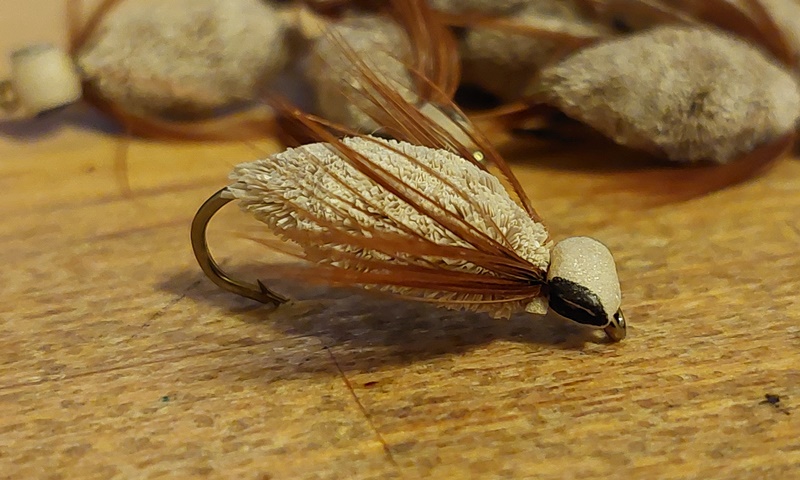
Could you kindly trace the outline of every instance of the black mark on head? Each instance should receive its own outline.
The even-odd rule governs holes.
[[[609,323],[608,317],[597,295],[585,287],[560,277],[554,277],[549,283],[549,306],[560,315],[582,324],[603,327]]]

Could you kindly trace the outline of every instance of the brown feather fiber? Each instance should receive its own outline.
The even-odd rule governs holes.
[[[564,55],[573,50],[591,44],[606,37],[602,35],[578,35],[568,32],[555,30],[528,25],[524,25],[509,18],[476,13],[460,14],[441,12],[435,12],[444,24],[458,27],[473,28],[477,27],[503,30],[514,34],[547,40],[557,41],[564,44]]]
[[[411,72],[419,82],[427,83],[438,102],[429,101],[433,107],[449,113],[445,117],[458,118],[443,124],[434,121],[420,110],[418,105],[413,105],[378,76],[369,65],[343,40],[334,36],[333,40],[337,46],[356,68],[360,84],[364,86],[357,93],[361,99],[368,99],[370,107],[366,113],[382,126],[381,132],[394,138],[414,144],[451,151],[468,160],[482,169],[492,171],[506,184],[510,193],[535,221],[542,223],[541,218],[531,204],[521,185],[499,153],[484,134],[470,123],[465,114],[450,100],[448,95],[426,77],[423,72],[412,69]],[[313,118],[315,125],[333,125],[316,117],[304,114],[288,105],[272,100],[272,104],[282,117],[281,123],[290,137],[307,141],[319,137],[309,134],[309,125],[300,120]],[[353,130],[338,126],[333,129],[341,135],[356,135]],[[357,101],[354,92],[343,89],[342,94],[350,101]],[[478,161],[474,155],[478,151],[483,159]],[[458,138],[468,138],[468,144],[461,142]]]
[[[729,32],[747,41],[763,47],[779,60],[789,66],[794,66],[795,60],[791,47],[765,6],[759,0],[742,0],[746,10],[741,6],[726,0],[675,0],[668,2],[656,0],[582,0],[602,19],[608,20],[616,15],[621,15],[625,18],[633,19],[638,17],[638,24],[631,25],[635,28],[644,28],[663,23],[708,24]]]
[[[255,108],[221,117],[214,117],[191,120],[178,120],[162,118],[156,116],[133,113],[120,106],[105,99],[95,92],[92,86],[84,84],[84,97],[89,104],[118,121],[129,134],[146,138],[190,140],[195,141],[231,141],[235,140],[242,141],[266,138],[275,134],[279,129],[277,119],[273,111],[262,108]]]
[[[339,225],[331,225],[321,233],[296,230],[287,231],[285,239],[304,248],[301,258],[312,263],[306,267],[269,265],[270,274],[311,283],[379,288],[388,287],[391,292],[404,294],[418,300],[434,301],[444,306],[463,305],[475,310],[496,311],[496,305],[502,303],[520,303],[499,316],[505,316],[513,311],[519,311],[533,299],[541,295],[543,272],[530,264],[504,256],[473,249],[437,244],[396,234],[376,233],[361,235],[342,232]],[[253,239],[284,254],[288,250],[260,238]],[[370,251],[375,258],[364,258],[351,251]],[[461,271],[454,269],[467,263],[480,268]],[[441,259],[451,259],[453,268],[445,268]],[[325,248],[330,245],[347,248]],[[494,305],[489,308],[480,304]]]
[[[74,56],[85,44],[91,35],[95,32],[104,16],[122,0],[103,0],[92,12],[87,15],[84,13],[83,0],[67,0],[67,16],[69,53]],[[85,15],[86,20],[83,19]]]
[[[292,113],[298,121],[311,131],[316,138],[331,145],[359,171],[364,174],[378,185],[414,207],[420,214],[434,219],[437,223],[477,249],[510,256],[519,259],[517,255],[505,245],[498,244],[485,233],[473,228],[455,212],[447,210],[435,211],[427,208],[413,197],[419,197],[432,204],[436,205],[436,199],[430,195],[410,187],[400,178],[396,177],[379,165],[343,143],[338,137],[316,124],[312,118],[295,109]],[[429,174],[437,178],[450,187],[451,193],[460,196],[466,200],[470,200],[451,183],[439,173],[434,170],[415,162]],[[400,151],[389,146],[385,147],[414,161],[414,159]],[[371,141],[378,141],[367,136],[358,135]],[[493,225],[494,229],[500,232],[497,226]],[[486,223],[493,223],[488,218]]]
[[[418,81],[418,87],[422,97],[428,99],[434,99],[433,94],[444,94],[444,100],[452,99],[460,80],[460,64],[457,53],[456,39],[444,23],[440,22],[437,16],[430,7],[427,0],[392,0],[390,3],[392,16],[407,30],[411,43],[413,60],[411,69],[419,72],[428,81]],[[435,85],[437,89],[432,89],[430,85]],[[442,101],[442,97],[435,100]]]

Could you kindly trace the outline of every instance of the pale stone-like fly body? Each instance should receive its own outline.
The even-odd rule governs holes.
[[[495,111],[505,125],[513,131],[552,129],[558,139],[559,128],[567,126],[567,136],[574,136],[578,123],[592,127],[584,130],[589,136],[598,131],[618,144],[676,162],[723,164],[742,159],[756,171],[778,157],[793,143],[800,117],[798,94],[800,53],[800,4],[795,0],[584,0],[523,2],[503,9],[494,9],[495,2],[475,0],[468,11],[460,9],[457,2],[441,1],[434,4],[446,13],[445,20],[461,32],[461,56],[464,66],[463,80],[493,94],[503,105]],[[552,108],[578,122],[570,124]]]
[[[120,2],[105,15],[77,54],[76,61],[86,78],[105,100],[113,102],[134,113],[163,114],[180,117],[196,115],[234,104],[244,98],[251,98],[257,85],[281,72],[288,60],[287,26],[275,6],[258,0],[138,0]]]
[[[598,130],[622,145],[648,151],[675,161],[692,162],[703,160],[726,163],[764,144],[773,142],[795,130],[800,116],[800,88],[793,75],[755,47],[719,30],[704,27],[662,26],[586,48],[556,64],[544,69],[530,88],[530,93],[540,101],[553,105],[570,116]]]

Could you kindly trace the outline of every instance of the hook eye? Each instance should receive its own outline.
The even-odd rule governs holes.
[[[614,315],[614,320],[604,327],[604,330],[609,339],[613,342],[617,342],[623,340],[627,334],[627,327],[624,315],[620,308]]]
[[[226,198],[223,194],[227,188],[223,188],[206,200],[196,213],[191,226],[191,241],[194,254],[202,270],[211,281],[221,288],[236,294],[264,303],[271,303],[277,306],[288,301],[287,298],[269,289],[259,280],[252,284],[232,279],[222,270],[212,257],[208,245],[206,233],[209,221],[221,208],[233,200],[232,198]]]

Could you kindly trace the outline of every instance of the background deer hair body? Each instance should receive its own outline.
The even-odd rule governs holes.
[[[729,163],[762,148],[772,154],[786,149],[768,147],[792,142],[799,116],[797,63],[800,50],[800,3],[795,0],[749,0],[727,1],[587,0],[512,2],[460,2],[440,0],[433,3],[443,11],[444,21],[458,28],[464,81],[483,88],[514,108],[502,107],[498,112],[514,112],[502,119],[512,130],[531,122],[529,117],[551,114],[541,106],[554,107],[576,121],[626,147],[643,150],[663,159],[684,163],[698,162]],[[634,110],[621,104],[642,106]]]
[[[322,29],[332,24],[362,57],[384,58],[373,63],[383,80],[423,106],[428,100],[449,100],[460,83],[477,85],[501,98],[504,107],[480,116],[482,127],[513,132],[533,124],[559,130],[564,121],[550,122],[554,110],[571,118],[570,133],[601,134],[621,145],[681,164],[734,162],[745,157],[752,162],[751,174],[772,162],[792,144],[798,121],[798,76],[800,5],[796,0],[645,0],[487,1],[417,0],[384,2],[365,0],[312,0],[280,3],[251,0],[150,1],[105,0],[86,22],[76,21],[80,0],[69,0],[73,20],[69,58],[35,47],[15,57],[19,73],[15,90],[5,83],[2,100],[9,109],[18,99],[35,113],[82,98],[117,119],[132,133],[175,138],[252,138],[286,133],[271,109],[252,103],[260,91],[294,84],[304,94],[305,109],[364,132],[379,133],[360,107],[335,94],[338,83],[348,83],[350,66],[337,60]],[[55,89],[26,73],[48,67],[63,82]],[[415,70],[430,79],[436,90],[410,81]],[[681,82],[652,82],[668,71]],[[150,56],[148,44],[161,53]],[[444,26],[451,25],[459,43]],[[79,68],[69,69],[70,57]],[[659,55],[641,55],[651,49]]]
[[[154,137],[204,139],[239,139],[269,136],[281,133],[272,111],[257,100],[260,90],[281,91],[305,107],[327,115],[349,108],[324,99],[319,108],[313,104],[315,95],[309,95],[309,87],[321,75],[307,62],[313,47],[327,25],[344,21],[344,29],[352,17],[393,29],[395,39],[405,42],[403,62],[426,62],[422,70],[434,81],[451,83],[444,90],[454,92],[459,70],[450,32],[431,15],[424,0],[370,2],[342,20],[336,11],[331,17],[325,14],[335,2],[288,2],[249,0],[174,0],[164,1],[105,0],[90,14],[81,11],[81,0],[67,0],[70,7],[70,50],[64,54],[50,48],[51,53],[34,57],[28,53],[43,50],[42,46],[19,52],[12,81],[3,83],[2,107],[17,114],[38,115],[82,99],[114,118],[130,133]],[[60,70],[53,85],[24,72],[31,62],[39,69]],[[55,100],[52,91],[61,92]]]

